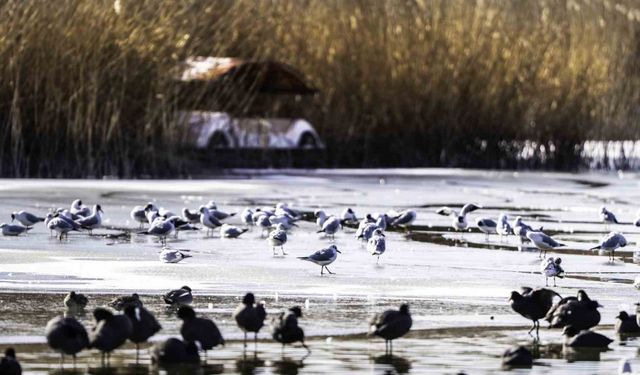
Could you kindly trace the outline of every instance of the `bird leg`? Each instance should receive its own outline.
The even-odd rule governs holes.
[[[377,258],[376,264],[378,264],[379,263],[379,259],[380,255],[378,255]]]
[[[554,287],[556,287],[556,278],[554,275],[553,279],[554,283]]]
[[[247,334],[248,333],[244,332],[244,346],[246,349],[247,345]]]
[[[254,335],[254,353],[257,352],[257,332],[255,332]]]
[[[393,340],[389,340],[389,355],[392,356],[393,350]]]
[[[274,256],[278,255],[276,254],[276,250],[275,247],[272,247],[273,255]]]
[[[545,276],[545,286],[548,286],[548,278],[549,277]]]
[[[324,267],[326,266],[321,266],[321,275],[323,275]]]
[[[287,255],[287,252],[286,254],[282,245],[281,247],[282,255]]]
[[[334,274],[334,273],[329,270],[327,266],[325,266],[325,269],[329,272],[327,273]]]
[[[310,349],[304,342],[305,341],[301,341],[302,346],[306,349],[308,353],[307,354],[307,355],[311,354],[311,350]],[[284,348],[284,343],[283,346]]]
[[[139,359],[139,343],[136,343],[136,364],[138,363]]]

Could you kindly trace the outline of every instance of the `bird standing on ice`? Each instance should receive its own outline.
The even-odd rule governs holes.
[[[287,241],[287,233],[285,229],[283,224],[277,224],[275,229],[269,233],[267,240],[272,247],[274,257],[276,254],[276,247],[280,247],[283,255],[287,255],[284,250],[283,246]]]
[[[466,230],[468,226],[468,223],[466,219],[467,214],[481,208],[481,207],[472,203],[469,203],[464,205],[459,214],[454,210],[448,207],[443,207],[436,211],[437,214],[445,216],[453,216],[452,227],[456,230]]]
[[[548,286],[548,278],[553,276],[554,288],[556,285],[556,277],[563,278],[564,276],[564,271],[560,264],[562,261],[560,257],[556,258],[550,257],[547,259],[542,261],[541,266],[541,273],[545,275],[545,285]]]
[[[322,249],[306,257],[298,257],[298,259],[304,260],[312,262],[321,266],[321,275],[323,275],[323,270],[326,269],[330,274],[334,274],[328,268],[327,266],[335,261],[337,257],[337,253],[342,253],[337,249],[336,245],[332,245],[327,248]]]
[[[553,250],[556,248],[566,246],[566,245],[558,242],[549,236],[542,232],[528,231],[526,235],[529,240],[534,244],[534,246],[540,250],[539,257],[541,258],[545,257],[548,250]]]
[[[611,232],[606,236],[602,239],[598,245],[590,249],[591,250],[601,249],[602,250],[609,251],[609,259],[612,263],[614,260],[615,250],[620,247],[624,247],[627,245],[627,241],[625,237],[621,233],[615,232]]]
[[[382,255],[386,250],[386,239],[384,234],[382,230],[379,228],[375,229],[372,235],[367,244],[367,248],[371,253],[373,255],[378,257],[376,263],[378,263],[380,255]]]

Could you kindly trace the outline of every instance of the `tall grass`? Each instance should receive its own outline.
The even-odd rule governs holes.
[[[315,124],[329,147],[329,166],[446,165],[496,167],[517,166],[517,146],[526,141],[545,155],[545,167],[564,168],[575,166],[583,140],[636,138],[640,132],[640,5],[631,0],[511,1],[468,0],[396,1],[339,0],[101,1],[7,1],[0,2],[0,157],[0,176],[26,176],[177,175],[190,173],[189,156],[183,152],[186,130],[176,117],[177,104],[199,97],[177,98],[173,80],[178,63],[190,55],[233,56],[257,60],[278,59],[298,67],[322,93],[300,111]],[[237,103],[251,103],[251,98],[237,98]]]

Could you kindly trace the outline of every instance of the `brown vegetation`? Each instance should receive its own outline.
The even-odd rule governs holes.
[[[177,175],[189,172],[181,150],[185,131],[175,115],[178,108],[173,79],[177,64],[187,56],[202,55],[281,60],[299,68],[322,93],[301,112],[314,123],[330,148],[329,166],[420,166],[449,165],[499,167],[517,166],[518,145],[530,140],[550,151],[548,167],[571,168],[583,139],[635,138],[639,132],[638,107],[640,92],[640,8],[635,1],[612,0],[530,1],[446,0],[383,1],[351,0],[92,1],[64,0],[54,2],[7,0],[0,2],[0,175],[25,176]]]

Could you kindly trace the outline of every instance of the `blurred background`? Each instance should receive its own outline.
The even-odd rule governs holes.
[[[452,167],[575,170],[585,168],[636,168],[638,156],[640,84],[640,5],[637,1],[615,0],[498,1],[478,0],[387,1],[345,0],[85,1],[71,0],[54,2],[0,0],[0,175],[10,177],[183,177],[211,173],[227,167]]]

